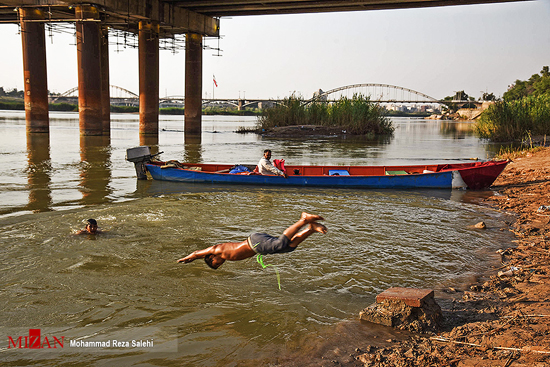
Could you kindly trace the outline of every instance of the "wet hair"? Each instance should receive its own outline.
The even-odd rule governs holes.
[[[88,219],[87,221],[88,225],[93,225],[97,226],[97,221],[94,219]]]
[[[265,149],[264,152],[264,154],[269,152],[270,154],[271,152],[271,150],[269,149]]]
[[[214,255],[210,254],[211,255],[207,255],[204,259],[205,263],[211,268],[215,270],[218,268],[213,265],[213,259]]]

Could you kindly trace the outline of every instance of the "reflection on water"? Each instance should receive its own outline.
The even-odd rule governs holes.
[[[110,136],[80,136],[80,155],[81,159],[80,180],[79,184],[82,194],[82,204],[87,205],[102,203],[110,201],[109,196],[112,192],[110,187],[111,175],[110,148]]]
[[[28,166],[27,170],[29,193],[28,204],[27,208],[33,212],[41,212],[51,210],[52,202],[51,191],[50,187],[51,181],[51,170],[49,133],[35,133],[27,135],[27,148]]]
[[[431,287],[475,273],[495,262],[494,249],[510,240],[500,213],[474,205],[489,193],[446,190],[351,190],[200,185],[136,180],[133,164],[125,161],[125,149],[142,144],[151,146],[153,152],[164,151],[162,158],[197,162],[256,163],[266,148],[293,164],[400,164],[489,155],[488,145],[472,136],[442,133],[442,123],[412,119],[396,119],[396,135],[384,141],[370,141],[360,138],[305,140],[264,139],[255,135],[233,133],[239,125],[254,125],[254,118],[204,117],[202,138],[193,139],[183,135],[181,118],[162,117],[159,137],[138,136],[138,116],[113,115],[111,137],[80,137],[75,114],[60,114],[50,118],[51,134],[26,135],[24,113],[0,113],[0,118],[0,167],[0,282],[3,301],[0,305],[0,334],[10,335],[4,328],[19,327],[53,329],[52,334],[77,338],[125,333],[138,339],[151,326],[159,351],[167,350],[166,343],[177,341],[177,352],[158,353],[127,350],[110,351],[72,350],[59,354],[36,351],[30,362],[28,354],[2,352],[2,361],[16,365],[37,364],[209,366],[277,364],[288,359],[304,361],[303,353],[317,349],[320,339],[343,343],[376,336],[382,339],[395,338],[394,332],[354,322],[360,309],[369,305],[377,293],[391,286]],[[296,220],[302,210],[323,214],[329,231],[326,235],[315,234],[291,254],[267,256],[265,261],[279,270],[282,287],[279,291],[274,267],[263,268],[253,259],[227,263],[215,272],[200,261],[184,265],[174,262],[189,252],[225,241],[239,241],[256,231],[278,234]],[[95,218],[106,232],[98,236],[73,236],[87,218]],[[483,219],[489,228],[481,232],[468,227]],[[345,338],[334,337],[348,323]]]
[[[159,143],[158,135],[142,134],[140,134],[139,139],[140,139],[139,144],[141,146],[149,146],[151,149],[151,154],[155,154],[159,153],[158,145]]]
[[[184,154],[183,161],[193,163],[202,163],[202,147],[201,145],[202,139],[201,135],[191,134],[185,134],[184,140]]]
[[[451,136],[456,139],[465,139],[463,138],[474,136],[473,126],[472,122],[441,121],[440,123],[441,129],[441,133],[446,136]]]

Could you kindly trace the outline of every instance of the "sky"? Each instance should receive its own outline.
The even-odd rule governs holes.
[[[462,90],[477,99],[486,91],[500,97],[516,79],[525,80],[550,63],[550,0],[432,8],[290,15],[250,16],[221,19],[221,58],[212,50],[203,50],[203,96],[208,97],[259,99],[282,98],[294,93],[308,98],[319,89],[327,90],[353,84],[368,83],[382,83],[408,88],[439,99]],[[52,38],[46,38],[48,79],[48,90],[62,93],[77,86],[77,58],[74,36],[55,32]],[[21,39],[17,25],[0,24],[0,85],[6,89],[23,88]],[[139,93],[137,49],[110,45],[110,84]],[[184,95],[184,69],[185,51],[160,51],[160,96]],[[207,39],[206,45],[218,47],[218,40]],[[214,74],[219,87],[212,87]]]

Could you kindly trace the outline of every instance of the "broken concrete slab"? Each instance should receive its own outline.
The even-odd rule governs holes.
[[[407,305],[413,307],[421,307],[424,301],[430,298],[434,299],[434,291],[430,289],[405,288],[399,287],[392,287],[379,294],[376,298],[376,303],[381,303],[385,300],[399,300],[403,302]]]
[[[383,292],[376,297],[376,302],[360,312],[360,319],[363,320],[396,328],[416,332],[436,332],[440,327],[442,320],[442,314],[440,306],[435,302],[433,290],[409,288],[394,287]]]

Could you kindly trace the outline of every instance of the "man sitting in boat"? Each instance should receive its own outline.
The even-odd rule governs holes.
[[[260,160],[258,164],[258,172],[262,175],[277,175],[282,176],[286,178],[288,177],[286,173],[273,165],[271,161],[270,162],[271,156],[271,150],[267,149],[266,149],[263,156]]]
[[[207,265],[213,269],[220,267],[226,260],[235,261],[246,259],[258,254],[263,255],[277,253],[284,253],[294,251],[298,245],[313,233],[318,232],[323,234],[327,233],[327,228],[323,225],[315,221],[323,220],[322,216],[310,214],[303,212],[299,220],[295,223],[286,229],[280,237],[271,236],[265,233],[255,233],[251,235],[245,240],[241,242],[231,242],[214,245],[205,249],[196,251],[189,255],[177,261],[179,263],[188,263],[198,259],[204,258]],[[301,228],[307,224],[307,228],[299,232]]]

